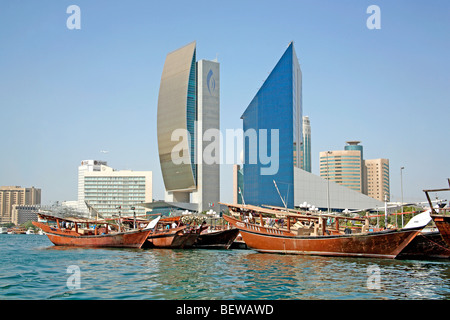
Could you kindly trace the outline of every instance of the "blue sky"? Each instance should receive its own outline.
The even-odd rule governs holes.
[[[0,185],[34,186],[42,189],[42,203],[77,199],[77,169],[82,159],[106,160],[114,169],[153,170],[153,198],[163,199],[164,191],[157,150],[156,118],[159,83],[166,54],[192,41],[197,41],[197,59],[218,59],[221,65],[221,129],[242,128],[240,117],[290,42],[293,41],[303,73],[303,114],[310,117],[312,128],[313,173],[318,174],[319,151],[343,149],[346,140],[362,140],[365,159],[386,158],[390,159],[391,201],[400,201],[400,167],[404,165],[403,184],[405,201],[426,201],[422,189],[444,187],[449,176],[450,98],[450,2],[445,0],[421,1],[344,0],[248,1],[61,1],[1,0],[0,5],[0,131],[4,153],[0,157]],[[231,164],[221,167],[221,201],[232,201]],[[81,8],[81,30],[68,30],[66,8],[73,3]],[[371,30],[366,27],[367,7],[374,4],[381,8],[381,30]]]

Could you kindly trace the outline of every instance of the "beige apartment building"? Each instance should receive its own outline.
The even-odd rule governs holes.
[[[41,189],[35,188],[34,187],[28,188],[23,188],[19,186],[2,186],[0,189],[0,224],[11,223],[11,222],[15,223],[13,220],[13,205],[39,205],[41,202]]]
[[[347,141],[347,145],[345,146],[345,150],[329,151],[320,152],[320,176],[324,178],[354,190],[360,192],[380,201],[384,201],[387,194],[387,201],[390,201],[389,164],[389,159],[375,159],[363,160],[363,148],[359,141]]]
[[[384,201],[384,196],[387,195],[387,199],[389,202],[390,198],[389,175],[389,159],[376,159],[364,160],[364,170],[366,170],[367,190],[367,195],[377,200]]]
[[[339,150],[337,151],[328,151],[320,152],[320,176],[324,178],[359,192],[363,193],[363,186],[362,165],[361,152],[358,150]]]

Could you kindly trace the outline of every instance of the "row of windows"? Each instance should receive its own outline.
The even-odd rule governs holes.
[[[85,176],[85,181],[130,181],[145,181],[146,177],[144,176],[140,176],[132,177],[128,176],[114,177],[110,176],[104,177],[95,176],[93,177],[89,176]]]
[[[94,200],[94,201],[98,199],[107,200],[145,200],[145,196],[144,196],[137,194],[128,194],[119,196],[109,195],[100,195],[96,194],[94,195],[90,194],[86,194],[85,197],[86,199],[90,199]]]
[[[145,190],[145,185],[132,185],[128,186],[108,185],[103,185],[87,184],[86,186],[85,184],[85,189],[96,190],[94,189],[107,190],[124,190],[129,189],[134,191],[135,189],[144,190]]]

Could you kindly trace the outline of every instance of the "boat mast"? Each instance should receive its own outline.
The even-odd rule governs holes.
[[[284,205],[286,211],[288,211],[286,202],[284,200],[280,193],[279,189],[278,188],[275,180],[273,180],[274,184],[281,199]]]
[[[241,191],[240,187],[237,189],[239,189],[239,193],[241,196],[243,204],[245,205],[245,202],[243,193]]]

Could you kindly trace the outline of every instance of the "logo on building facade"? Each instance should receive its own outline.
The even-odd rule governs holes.
[[[211,96],[215,90],[215,79],[214,79],[212,70],[210,69],[207,75],[207,84],[208,90],[210,94]]]

